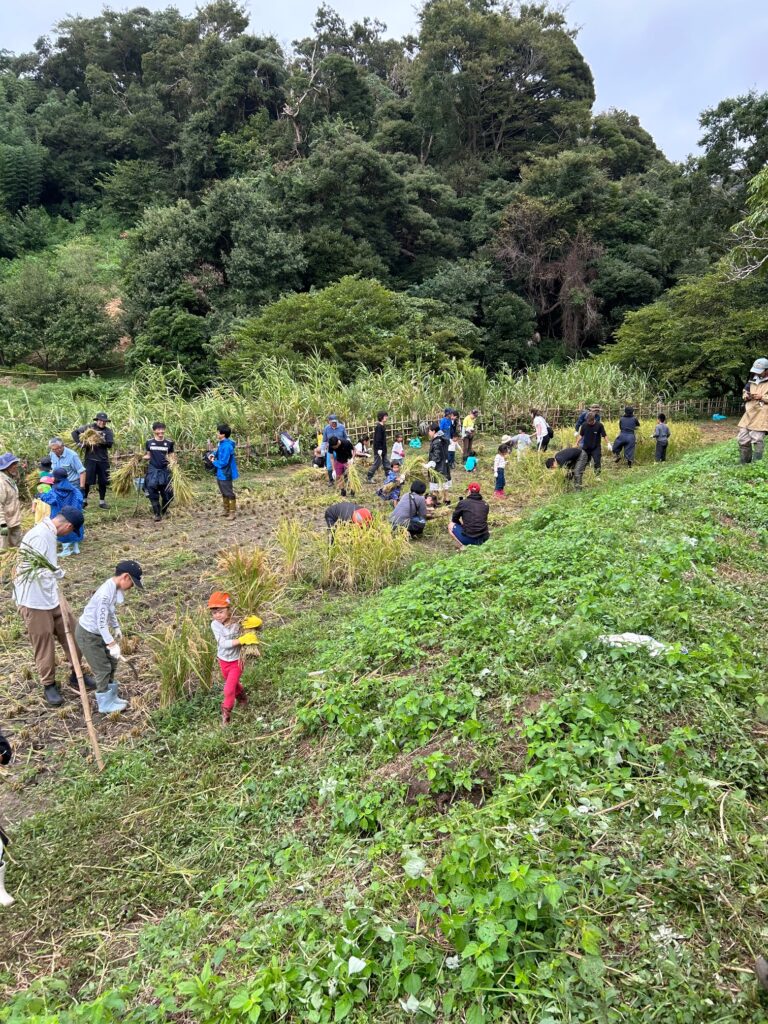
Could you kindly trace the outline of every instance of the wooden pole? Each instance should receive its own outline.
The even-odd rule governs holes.
[[[85,682],[76,644],[71,632],[72,612],[65,597],[61,593],[59,598],[67,643],[74,670],[78,681],[78,685],[88,736],[99,772],[103,770],[105,766],[93,722]]]

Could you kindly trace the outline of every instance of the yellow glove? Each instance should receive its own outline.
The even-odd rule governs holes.
[[[254,632],[245,632],[239,639],[239,643],[241,646],[245,646],[258,645],[259,639]]]
[[[262,620],[258,615],[249,615],[243,620],[242,624],[245,629],[250,630],[256,629],[263,625]]]

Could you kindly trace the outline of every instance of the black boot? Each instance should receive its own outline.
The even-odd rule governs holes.
[[[63,699],[55,683],[44,686],[44,698],[47,704],[52,707],[60,707],[63,703]]]
[[[83,672],[83,677],[86,689],[90,691],[96,690],[97,684],[94,676],[87,672]],[[69,685],[75,689],[79,689],[79,685],[76,673],[72,669],[69,679]]]
[[[740,464],[748,464],[752,462],[752,445],[739,445],[740,457]]]
[[[157,522],[161,521],[161,506],[158,500],[151,501],[151,505],[154,515],[154,521]]]

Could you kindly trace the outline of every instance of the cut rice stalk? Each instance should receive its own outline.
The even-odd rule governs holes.
[[[135,478],[141,476],[140,467],[141,459],[138,454],[134,454],[128,459],[121,463],[110,475],[110,483],[113,493],[119,497],[128,497],[133,491]]]
[[[189,506],[194,501],[194,492],[187,475],[181,468],[177,460],[174,459],[171,463],[171,487],[173,494],[173,500],[179,506]]]

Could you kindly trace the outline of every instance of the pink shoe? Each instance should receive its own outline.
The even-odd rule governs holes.
[[[496,490],[494,492],[494,497],[498,499],[504,499],[505,495],[504,491]]]

